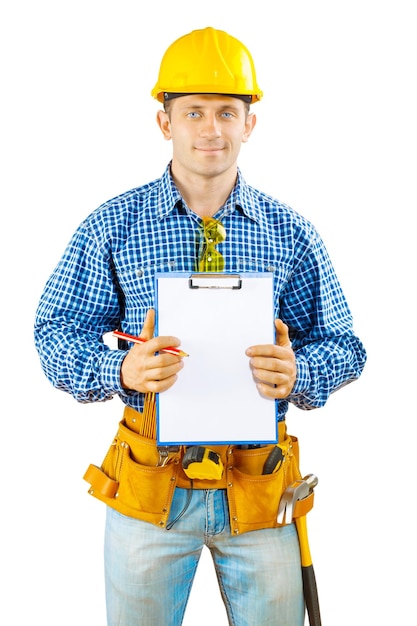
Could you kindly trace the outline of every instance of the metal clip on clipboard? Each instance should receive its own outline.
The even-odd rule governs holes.
[[[242,285],[242,280],[239,274],[205,273],[198,273],[190,276],[189,281],[189,289],[241,289]]]

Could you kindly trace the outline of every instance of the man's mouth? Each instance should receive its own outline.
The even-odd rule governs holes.
[[[211,145],[209,146],[205,145],[203,146],[196,145],[195,148],[197,150],[207,152],[211,152],[220,151],[224,149],[224,146]]]

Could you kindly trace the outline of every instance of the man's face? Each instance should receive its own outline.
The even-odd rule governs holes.
[[[255,118],[253,114],[248,115],[243,101],[234,97],[215,95],[199,95],[180,96],[171,102],[169,115],[159,111],[158,121],[165,138],[172,140],[173,146],[172,168],[174,175],[179,176],[189,174],[195,174],[209,178],[217,176],[236,168],[238,156],[242,142],[247,141],[255,124]]]

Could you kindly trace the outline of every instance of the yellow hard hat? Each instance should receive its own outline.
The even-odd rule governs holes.
[[[255,102],[261,99],[263,92],[258,88],[253,60],[249,50],[238,40],[223,31],[208,27],[204,29],[195,30],[173,42],[166,51],[161,62],[158,80],[151,93],[152,96],[161,102],[173,95],[184,95],[196,93],[233,95],[245,98],[249,102]]]

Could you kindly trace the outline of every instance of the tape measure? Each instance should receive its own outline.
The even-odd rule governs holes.
[[[209,449],[202,446],[191,446],[186,449],[182,462],[182,466],[186,475],[191,479],[197,479],[218,480],[222,477],[223,471],[223,464],[219,454]]]

